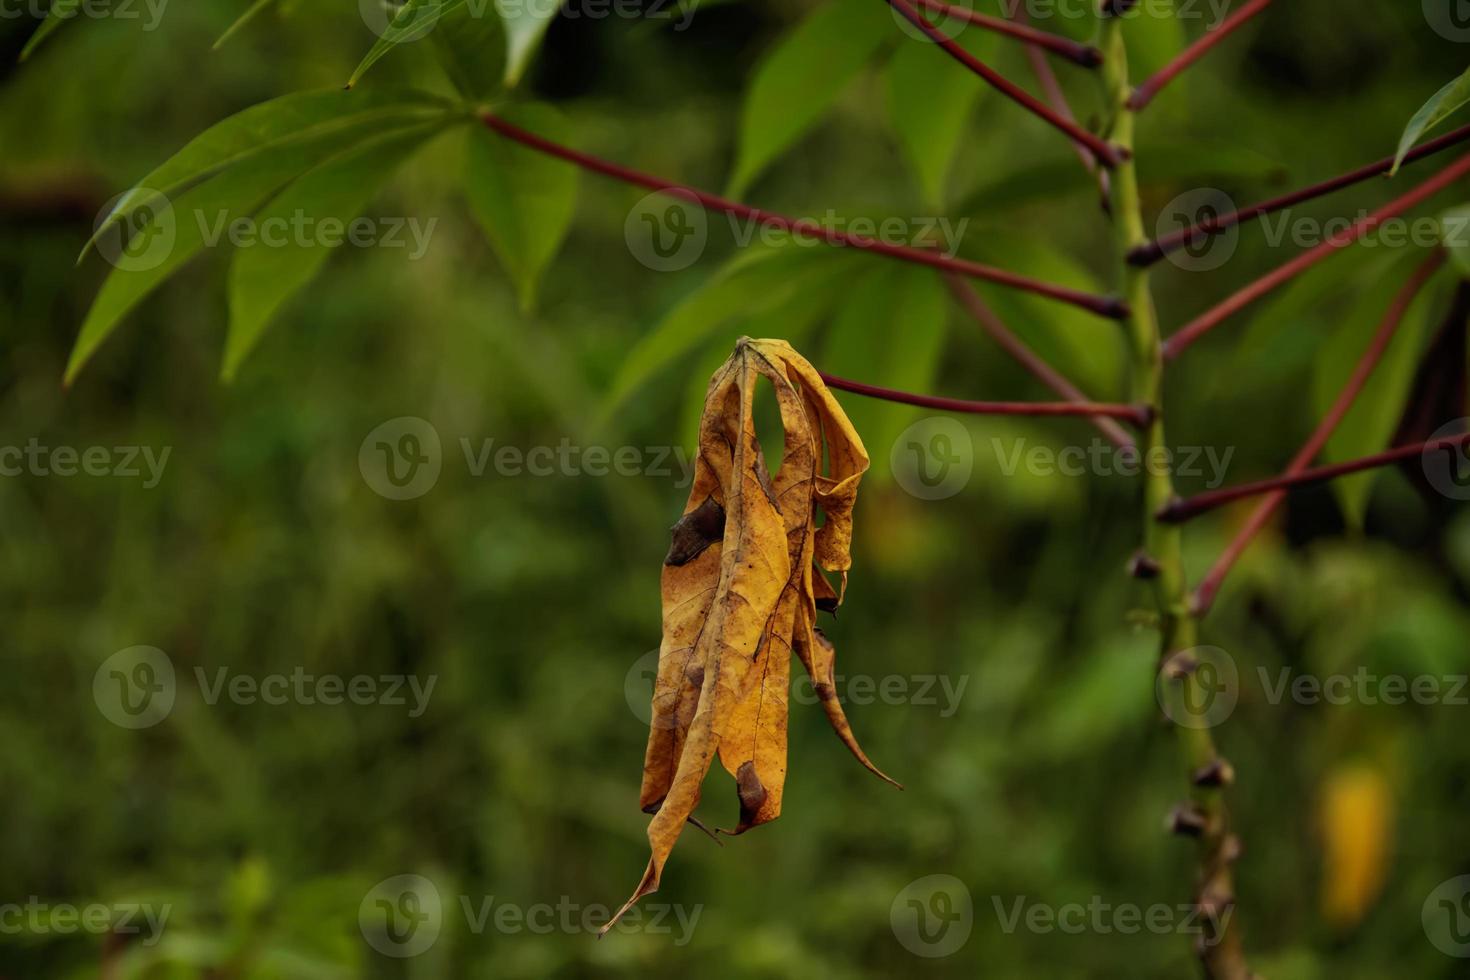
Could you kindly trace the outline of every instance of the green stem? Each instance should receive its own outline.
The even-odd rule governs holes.
[[[1152,408],[1152,417],[1140,440],[1144,478],[1144,546],[1134,570],[1151,580],[1160,617],[1162,638],[1159,668],[1169,679],[1165,686],[1186,705],[1206,704],[1213,693],[1204,689],[1196,670],[1196,619],[1191,609],[1182,553],[1182,528],[1159,523],[1154,515],[1175,497],[1172,474],[1167,464],[1161,334],[1151,292],[1149,270],[1128,264],[1127,254],[1146,242],[1135,161],[1132,157],[1135,117],[1128,105],[1130,86],[1122,20],[1103,16],[1100,46],[1104,54],[1101,75],[1106,111],[1110,116],[1110,141],[1125,151],[1123,162],[1115,168],[1111,184],[1117,275],[1130,314],[1124,322],[1131,354],[1132,402]],[[1209,727],[1178,726],[1188,772],[1190,800],[1175,811],[1174,830],[1198,838],[1201,859],[1194,900],[1201,913],[1195,947],[1206,977],[1222,980],[1247,980],[1251,975],[1245,964],[1234,913],[1233,864],[1240,846],[1231,832],[1221,787],[1230,781],[1230,767],[1217,755]]]

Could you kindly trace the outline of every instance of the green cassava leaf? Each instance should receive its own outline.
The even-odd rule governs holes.
[[[481,15],[479,3],[469,3],[444,16],[430,37],[440,64],[460,95],[469,100],[482,100],[501,90],[506,72],[508,42],[505,23],[492,13]]]
[[[387,90],[356,93],[330,90],[295,93],[248,108],[207,129],[119,198],[83,250],[83,254],[112,226],[128,221],[135,213],[232,167],[249,164],[300,142],[329,148],[345,146],[388,128],[450,117],[453,106],[440,99],[411,91]]]
[[[97,244],[115,267],[105,281],[84,322],[65,371],[68,383],[132,307],[200,250],[220,244],[231,221],[250,216],[296,178],[364,140],[405,129],[434,128],[452,123],[455,115],[441,110],[437,117],[400,119],[394,128],[380,122],[368,127],[310,127],[310,135],[273,141],[269,147],[229,166],[210,165],[198,171],[210,176],[175,184],[185,189],[173,196],[150,192],[145,204],[129,205],[124,224],[110,222],[105,236]],[[170,176],[180,172],[170,161],[158,170]],[[197,174],[191,161],[189,173]]]
[[[556,253],[567,232],[575,210],[578,176],[576,168],[565,162],[531,150],[478,126],[470,133],[466,159],[466,191],[473,213],[516,286],[522,308],[533,305],[539,277]],[[503,108],[500,113],[511,122],[558,141],[568,142],[565,119],[548,105],[524,104]]]
[[[218,50],[222,47],[236,34],[267,9],[280,1],[278,0],[256,0],[229,26],[214,43],[213,49]]]
[[[824,338],[821,368],[837,375],[880,386],[916,392],[932,392],[949,320],[949,295],[937,272],[908,266],[886,266],[854,283]],[[890,450],[905,427],[922,415],[921,408],[863,398],[852,398],[845,405],[846,412],[868,446],[874,474],[887,475],[890,471]]]
[[[817,275],[821,266],[847,258],[834,249],[789,243],[780,247],[755,247],[740,253],[666,314],[654,328],[642,336],[620,366],[597,416],[604,424],[641,385],[682,356],[694,350],[710,334],[737,319],[780,308],[810,284],[809,277]]]
[[[533,3],[522,0],[495,0],[495,7],[504,24],[507,46],[504,81],[507,86],[513,87],[518,84],[551,23],[560,11],[560,3],[549,0]]]
[[[398,10],[393,19],[380,33],[379,37],[358,65],[347,82],[347,88],[353,88],[370,68],[399,45],[419,40],[427,36],[446,16],[467,6],[468,0],[407,0]]]
[[[758,67],[743,106],[737,162],[727,192],[738,199],[758,175],[821,117],[860,69],[871,59],[885,39],[895,33],[893,20],[884,6],[863,0],[834,0],[821,6],[784,37]],[[930,56],[944,61],[943,52],[927,50]]]
[[[946,179],[965,130],[965,124],[977,101],[987,88],[982,80],[969,72],[957,72],[948,59],[936,57],[931,45],[911,43],[901,45],[890,60],[886,70],[891,119],[902,149],[917,178],[926,205],[939,208],[946,204]],[[990,32],[969,31],[962,35],[963,43],[974,37],[974,44],[990,49],[998,36]]]
[[[1425,133],[1470,101],[1470,69],[1449,83],[1433,95],[1415,114],[1410,120],[1401,136],[1391,176],[1397,173],[1405,157]]]
[[[1372,376],[1325,447],[1322,463],[1335,463],[1375,453],[1387,448],[1403,412],[1426,333],[1433,325],[1428,322],[1433,286],[1421,291]],[[1404,280],[1410,264],[1422,260],[1422,255],[1398,255],[1358,298],[1347,315],[1336,324],[1332,337],[1320,337],[1313,365],[1313,401],[1316,418],[1324,414],[1338,396]],[[1361,528],[1372,488],[1379,471],[1369,471],[1333,481],[1332,486],[1349,525]]]
[[[38,46],[68,21],[76,16],[81,5],[81,0],[54,0],[45,19],[25,44],[19,56],[20,61],[26,61]]]
[[[257,228],[296,227],[298,215],[311,219],[305,235],[287,235],[282,243],[261,241],[235,251],[229,277],[230,322],[222,373],[225,380],[232,379],[280,307],[312,279],[333,250],[345,241],[345,235],[328,230],[337,222],[345,230],[402,162],[447,125],[442,121],[399,129],[362,143],[326,161],[300,177],[254,217]]]

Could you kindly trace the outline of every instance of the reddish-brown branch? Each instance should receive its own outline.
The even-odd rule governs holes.
[[[1172,502],[1156,515],[1163,523],[1181,523],[1234,501],[1275,491],[1292,489],[1305,485],[1325,482],[1344,476],[1390,465],[1421,455],[1445,449],[1463,448],[1470,443],[1470,432],[1397,447],[1380,453],[1350,461],[1285,474],[1272,478],[1205,493]]]
[[[1086,68],[1095,68],[1102,64],[1102,52],[1095,47],[1055,34],[1037,29],[1031,25],[983,14],[968,8],[950,5],[939,0],[915,0],[919,5],[938,14],[964,21],[970,24],[1043,48]]]
[[[1136,88],[1128,101],[1128,107],[1134,111],[1140,111],[1171,81],[1249,20],[1264,10],[1272,0],[1251,0],[1232,13],[1220,27],[1207,33],[1154,75]]]
[[[1354,223],[1348,231],[1330,238],[1321,244],[1257,280],[1200,316],[1170,337],[1162,347],[1165,359],[1173,359],[1200,337],[1240,310],[1318,263],[1330,255],[1352,244],[1373,231],[1384,222],[1416,206],[1470,172],[1470,154],[1405,195]]]
[[[1122,159],[1120,149],[1062,116],[993,69],[986,65],[939,29],[927,21],[921,11],[907,0],[888,0],[886,1],[929,39],[957,61],[979,76],[996,89],[1075,141],[1084,145],[1109,167],[1116,166]]]
[[[830,387],[877,399],[959,413],[989,415],[1049,417],[1058,416],[1088,416],[1124,419],[1138,426],[1146,425],[1150,416],[1146,407],[1131,405],[1083,402],[1044,403],[972,401],[917,394],[871,385],[842,378],[821,372],[821,377]]]
[[[1065,400],[1077,403],[1087,403],[1091,401],[1086,394],[1037,354],[1015,335],[984,301],[967,281],[957,276],[945,275],[945,281],[958,302],[991,338],[1030,373]],[[1092,420],[1100,431],[1119,448],[1136,449],[1135,439],[1113,419],[1096,415]]]
[[[1389,172],[1393,167],[1396,158],[1390,156],[1332,179],[1223,215],[1214,217],[1137,247],[1129,253],[1128,260],[1132,265],[1146,267],[1181,247],[1195,243],[1232,227],[1328,194]],[[1470,124],[1421,145],[1405,156],[1406,164],[1470,140]]]
[[[932,250],[893,244],[823,226],[807,219],[796,219],[736,202],[691,187],[639,172],[561,145],[520,128],[485,111],[479,117],[489,129],[530,148],[617,180],[692,201],[707,210],[719,212],[798,235],[819,239],[835,246],[848,246],[904,261],[1003,285],[1069,304],[1110,319],[1124,319],[1128,314],[1127,305],[1118,298],[1094,295],[1041,281],[965,259],[947,257]]]
[[[1379,327],[1332,406],[1292,460],[1285,472],[1290,476],[1303,472],[1324,447],[1361,393],[1400,327],[1408,310],[1423,288],[1446,259],[1442,250],[1436,250],[1429,258],[1419,265],[1394,298]],[[1195,590],[1192,604],[1196,615],[1203,615],[1210,609],[1225,578],[1257,534],[1264,528],[1287,495],[1283,489],[1267,495],[1257,506]]]

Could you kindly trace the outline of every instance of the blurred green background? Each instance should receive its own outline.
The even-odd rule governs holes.
[[[974,470],[959,494],[931,502],[906,492],[888,462],[903,427],[932,414],[845,396],[876,463],[859,499],[854,569],[841,619],[827,624],[843,675],[901,682],[912,696],[848,703],[853,727],[876,762],[908,786],[899,794],[866,775],[831,735],[816,704],[794,698],[785,813],[778,823],[718,846],[690,831],[651,902],[699,909],[694,929],[593,936],[581,929],[476,929],[460,905],[617,907],[647,861],[639,793],[647,653],[658,645],[660,564],[687,490],[671,475],[474,475],[460,444],[686,447],[705,380],[741,334],[788,337],[820,367],[867,381],[966,398],[1048,398],[921,275],[852,253],[776,257],[709,298],[737,243],[719,220],[699,261],[677,273],[649,270],[625,244],[625,220],[643,192],[586,176],[571,233],[527,311],[474,223],[459,180],[463,133],[442,137],[393,178],[368,213],[438,219],[427,254],[346,248],[285,312],[232,384],[220,383],[226,249],[210,250],[133,314],[68,391],[59,383],[71,343],[108,266],[74,260],[101,205],[219,118],[279,94],[340,85],[372,40],[352,2],[287,4],[210,52],[245,0],[170,4],[154,32],[114,16],[69,25],[18,66],[33,15],[0,20],[0,318],[6,337],[0,444],[170,449],[162,480],[25,474],[0,480],[6,677],[0,751],[0,905],[169,907],[161,940],[0,927],[0,977],[524,977],[554,975],[1175,977],[1194,973],[1188,937],[1113,930],[1005,931],[998,906],[1177,906],[1190,898],[1194,850],[1161,829],[1186,787],[1176,737],[1153,697],[1155,634],[1134,624],[1150,597],[1122,573],[1140,532],[1132,480],[1005,474],[992,447],[1089,445],[1085,422],[966,419]],[[1273,704],[1257,673],[1455,675],[1470,671],[1470,517],[1388,470],[1348,488],[1300,492],[1232,577],[1201,635],[1239,665],[1240,704],[1215,735],[1238,771],[1239,921],[1255,969],[1275,980],[1464,974],[1428,937],[1420,913],[1437,884],[1470,871],[1470,754],[1463,705]],[[1106,292],[1111,258],[1095,185],[1055,134],[895,27],[816,123],[751,182],[745,198],[793,214],[968,218],[961,254]],[[1139,124],[1147,214],[1202,186],[1247,202],[1389,154],[1408,115],[1464,66],[1470,47],[1433,31],[1418,3],[1279,3],[1158,99]],[[732,176],[745,93],[758,64],[817,5],[733,1],[698,9],[683,30],[646,17],[558,18],[523,88],[566,114],[575,147],[716,191]],[[1170,370],[1171,443],[1232,449],[1231,483],[1282,469],[1340,383],[1412,259],[1380,246],[1347,253],[1221,328]],[[1106,322],[981,286],[1009,324],[1102,400],[1125,392],[1119,334]],[[210,702],[193,677],[204,674],[435,677],[429,707]],[[1437,279],[1333,455],[1372,452],[1392,436],[1416,361],[1448,305],[1449,277]],[[173,712],[139,731],[113,725],[93,697],[93,678],[109,656],[141,644],[164,650],[179,676]],[[386,500],[359,469],[359,448],[377,425],[407,415],[427,420],[442,440],[442,475],[422,497]],[[443,898],[442,931],[430,950],[406,959],[375,952],[358,911],[381,880],[424,875]],[[934,873],[960,879],[973,901],[973,931],[951,956],[915,956],[889,922],[905,886]],[[1222,270],[1161,267],[1155,283],[1167,330],[1293,254],[1250,227]],[[428,51],[408,45],[363,83],[449,91]],[[1151,19],[1131,35],[1136,62],[1158,66],[1205,23]],[[1367,184],[1297,212],[1324,218],[1379,204],[1436,166],[1426,162],[1387,186]],[[1246,512],[1230,509],[1188,528],[1189,570],[1201,575]],[[906,150],[907,121],[932,108],[958,151]],[[968,31],[963,39],[1032,88],[1022,51]],[[701,813],[720,826],[736,813],[730,779],[715,771]],[[1057,64],[1079,119],[1097,116],[1093,78]],[[647,342],[682,309],[681,341]],[[1086,19],[1043,25],[1085,37]],[[964,693],[947,712],[940,681]]]

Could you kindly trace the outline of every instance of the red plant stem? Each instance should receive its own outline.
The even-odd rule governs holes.
[[[886,0],[889,4],[949,55],[1011,99],[1091,151],[1108,167],[1115,167],[1122,159],[1118,148],[1060,115],[972,55],[942,31],[927,21],[919,10],[908,0]]]
[[[822,378],[830,387],[877,399],[960,413],[988,415],[1049,417],[1054,416],[1092,416],[1124,419],[1138,426],[1146,425],[1150,415],[1146,408],[1132,405],[1080,402],[1046,403],[971,401],[910,393],[849,380],[820,372]]]
[[[1264,10],[1272,0],[1250,0],[1232,14],[1215,30],[1209,32],[1182,52],[1171,62],[1136,88],[1128,101],[1128,107],[1135,112],[1141,110],[1166,86],[1176,77],[1218,44],[1222,42],[1246,22]]]
[[[1133,249],[1127,257],[1130,264],[1141,267],[1150,265],[1182,246],[1193,244],[1197,239],[1226,230],[1234,226],[1334,192],[1388,172],[1393,169],[1395,158],[1391,156],[1332,179],[1227,214],[1206,220],[1197,225],[1183,229]],[[1421,145],[1406,155],[1404,162],[1409,163],[1470,139],[1470,124]]]
[[[836,246],[849,246],[889,257],[1007,286],[1082,308],[1103,317],[1121,319],[1128,315],[1127,306],[1119,298],[1093,295],[963,259],[947,257],[931,250],[892,244],[863,236],[824,227],[807,219],[796,219],[753,207],[618,165],[574,150],[522,129],[487,112],[481,112],[480,119],[489,129],[537,151],[626,183],[690,200],[704,208],[786,231],[819,239]]]
[[[1027,43],[1024,48],[1027,59],[1042,91],[1046,101],[1058,115],[1070,122],[1075,122],[1075,118],[1061,85],[1043,50],[1036,45]],[[1110,197],[1108,170],[1099,168],[1097,157],[1083,144],[1073,141],[1072,145],[1087,171],[1096,175],[1104,210],[1108,206]],[[1029,18],[1022,0],[1006,0],[1005,11],[1008,17],[1029,27]]]
[[[1077,403],[1087,403],[1090,399],[1076,386],[1038,355],[1008,328],[967,281],[957,276],[947,275],[943,278],[959,303],[993,340],[1029,372],[1065,400]],[[1113,419],[1096,415],[1092,421],[1109,440],[1122,449],[1136,449],[1135,439]]]
[[[1352,244],[1374,230],[1385,221],[1395,217],[1421,203],[1470,171],[1470,154],[1408,193],[1358,221],[1345,233],[1337,235],[1259,279],[1200,316],[1170,337],[1162,347],[1165,359],[1173,359],[1197,339],[1232,315],[1332,254]]]
[[[1430,452],[1448,448],[1461,448],[1470,443],[1470,432],[1398,447],[1359,459],[1300,471],[1174,501],[1155,515],[1164,523],[1181,523],[1233,501],[1263,494],[1332,480],[1343,476],[1389,465]]]
[[[950,5],[939,0],[915,0],[919,5],[938,14],[955,18],[994,32],[1024,41],[1029,45],[1044,48],[1083,67],[1095,68],[1102,64],[1102,52],[1095,47],[1077,42],[1063,36],[1039,30],[1030,25],[980,13],[968,8]]]
[[[1443,250],[1435,250],[1412,274],[1394,298],[1379,327],[1332,406],[1292,460],[1285,472],[1288,476],[1301,473],[1321,451],[1359,396],[1399,329],[1408,310],[1425,285],[1446,259]],[[1192,605],[1196,615],[1203,615],[1210,609],[1225,578],[1248,546],[1269,521],[1287,495],[1283,489],[1270,493],[1261,501],[1195,590]]]

